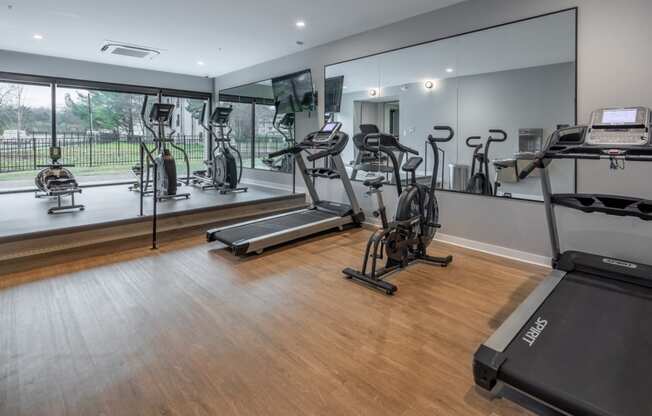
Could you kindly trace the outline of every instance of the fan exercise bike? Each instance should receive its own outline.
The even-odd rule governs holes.
[[[434,157],[433,171],[430,186],[419,184],[416,179],[416,170],[424,160],[416,155],[408,159],[401,169],[410,175],[408,187],[402,190],[398,161],[393,151],[394,146],[388,146],[395,137],[390,135],[380,133],[367,135],[364,139],[363,147],[365,151],[377,154],[383,153],[391,162],[399,199],[394,220],[390,223],[387,218],[386,209],[382,197],[383,177],[378,177],[364,181],[365,186],[369,187],[369,193],[377,196],[378,208],[374,215],[381,218],[382,227],[369,238],[365,250],[362,271],[349,268],[343,270],[344,276],[383,291],[388,295],[393,295],[397,290],[397,286],[385,280],[390,274],[417,262],[421,262],[446,267],[453,261],[452,256],[442,257],[435,257],[427,255],[427,248],[434,238],[436,231],[442,226],[438,223],[439,213],[435,192],[437,174],[439,167],[439,153],[438,144],[450,141],[454,136],[453,130],[446,126],[434,126],[435,130],[449,133],[446,138],[438,138],[428,135],[428,143],[432,146]],[[378,268],[378,261],[386,258],[385,267]]]

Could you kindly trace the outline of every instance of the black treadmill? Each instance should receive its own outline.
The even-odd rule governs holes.
[[[303,141],[289,148],[270,154],[270,159],[289,154],[293,155],[311,199],[312,205],[308,208],[217,228],[207,232],[207,238],[209,242],[219,241],[231,248],[235,254],[239,256],[251,253],[260,253],[266,248],[329,230],[351,225],[360,225],[364,219],[364,215],[359,205],[340,155],[345,148],[349,138],[347,134],[340,131],[341,122],[326,123],[318,132],[309,134]],[[314,182],[314,178],[319,178],[342,181],[349,204],[321,200],[317,192]],[[326,161],[323,167],[308,168],[303,156],[305,152],[307,162]]]
[[[552,135],[546,148],[520,176],[524,178],[537,167],[541,170],[541,182],[553,254],[553,271],[477,351],[474,357],[474,376],[476,384],[498,396],[514,401],[538,414],[547,415],[652,416],[652,267],[644,264],[571,250],[561,254],[554,206],[558,205],[583,212],[632,217],[652,222],[652,201],[616,195],[586,194],[552,194],[547,167],[555,159],[609,160],[613,169],[622,169],[628,161],[652,162],[652,144],[650,140],[650,109],[638,107],[599,110],[593,113],[589,127],[575,127],[559,130]]]

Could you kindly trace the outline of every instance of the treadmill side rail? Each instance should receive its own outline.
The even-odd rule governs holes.
[[[310,211],[310,208],[304,208],[306,209],[294,210],[274,215],[258,218],[252,220],[240,222],[222,226],[218,228],[208,230],[206,234],[207,242],[213,242],[218,240],[215,237],[219,232],[248,225],[256,223],[270,220],[296,214],[302,212],[306,212]]]
[[[547,298],[554,290],[567,273],[559,270],[553,270],[536,288],[503,323],[483,345],[497,352],[504,352],[508,346]]]
[[[333,217],[321,221],[308,223],[308,224],[274,233],[262,235],[258,237],[247,240],[239,241],[233,244],[234,254],[239,256],[254,252],[259,252],[266,248],[292,241],[318,233],[351,224],[353,221],[351,217]]]

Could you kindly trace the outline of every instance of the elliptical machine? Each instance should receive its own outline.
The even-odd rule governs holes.
[[[410,182],[406,189],[402,191],[398,162],[392,146],[388,146],[395,137],[387,134],[369,134],[364,139],[364,150],[374,153],[384,153],[392,163],[395,181],[399,198],[394,221],[388,221],[382,197],[382,187],[385,180],[382,176],[367,180],[363,184],[369,188],[369,193],[377,195],[378,209],[373,215],[381,218],[382,228],[374,233],[369,239],[366,246],[362,270],[358,271],[348,267],[342,271],[347,278],[356,280],[383,291],[388,295],[392,295],[397,291],[397,286],[384,280],[391,273],[404,268],[416,262],[422,262],[446,267],[453,261],[452,256],[443,257],[432,257],[427,254],[427,248],[434,238],[437,229],[441,228],[439,222],[439,212],[435,192],[437,173],[440,166],[438,144],[450,141],[454,136],[453,130],[447,126],[435,126],[434,130],[449,132],[446,138],[436,138],[431,135],[428,136],[428,141],[433,150],[434,158],[433,171],[430,186],[419,184],[416,179],[416,170],[423,161],[421,157],[410,157],[401,169],[410,175]],[[386,265],[382,268],[378,268],[377,261],[386,257]]]
[[[288,148],[295,145],[295,113],[285,113],[282,118],[278,119],[278,105],[273,120],[273,126],[283,138]],[[290,154],[284,154],[281,156],[274,158],[268,156],[261,161],[270,168],[275,171],[286,173],[292,173],[294,168],[294,155]]]
[[[494,188],[489,178],[489,152],[491,143],[503,142],[507,140],[507,133],[499,129],[488,130],[490,134],[499,134],[502,136],[498,138],[489,136],[485,145],[481,143],[472,144],[476,140],[481,140],[481,136],[474,136],[467,138],[466,145],[474,150],[472,158],[471,172],[471,176],[467,184],[466,192],[471,193],[492,196],[496,195],[498,190],[498,185]]]
[[[207,169],[193,172],[192,184],[199,187],[203,190],[210,189],[216,189],[222,194],[247,191],[248,187],[238,187],[242,177],[243,169],[241,154],[231,143],[230,135],[232,131],[229,122],[232,107],[216,107],[210,116],[209,125],[205,124],[206,104],[204,102],[199,120],[201,125],[213,139],[214,145],[211,151],[211,159],[203,161]]]
[[[145,116],[149,98],[145,95],[141,112],[141,119],[145,128],[152,134],[155,147],[151,149],[141,140],[141,150],[148,155],[145,159],[141,153],[141,164],[134,172],[138,174],[140,181],[129,189],[137,191],[145,195],[155,193],[158,201],[183,198],[190,199],[190,193],[178,193],[177,169],[175,159],[166,144],[182,152],[187,165],[188,161],[184,150],[173,143],[174,130],[166,138],[165,127],[171,128],[172,118],[175,106],[168,103],[153,103],[147,120]],[[150,171],[155,163],[156,180],[153,189],[149,189],[150,179]],[[146,165],[143,160],[146,159]]]
[[[35,179],[35,184],[38,189],[35,195],[36,198],[57,198],[57,207],[49,208],[48,214],[62,213],[66,212],[81,211],[85,209],[84,205],[75,203],[75,194],[82,192],[73,174],[68,168],[75,165],[64,165],[59,162],[62,155],[61,148],[55,145],[50,147],[49,152],[51,163],[46,165],[39,165],[40,170]],[[71,198],[71,203],[67,205],[62,205],[62,197],[69,197]]]

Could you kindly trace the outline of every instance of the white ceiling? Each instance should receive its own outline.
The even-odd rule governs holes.
[[[216,76],[270,60],[456,3],[462,0],[329,0],[325,2],[309,0],[101,0],[0,0],[0,49],[19,51],[68,58],[203,76]],[[152,60],[145,60],[101,54],[99,50],[106,39],[157,48],[164,50],[160,56]],[[305,21],[306,27],[300,30],[294,24],[299,20]],[[32,39],[35,33],[44,35],[42,40]],[[304,46],[297,45],[296,41],[304,41]]]
[[[345,93],[379,88],[382,96],[382,89],[386,87],[456,77],[575,61],[575,18],[573,12],[566,12],[482,31],[471,34],[387,53],[331,66],[326,69],[326,77],[344,75]],[[454,69],[452,73],[445,72],[447,68]]]

